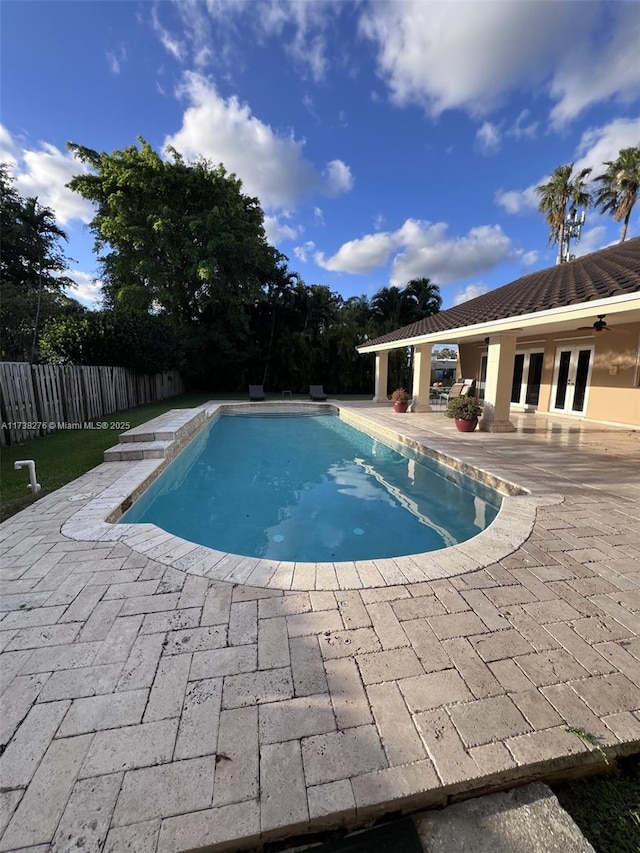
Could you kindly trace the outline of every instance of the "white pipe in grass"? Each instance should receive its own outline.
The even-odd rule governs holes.
[[[30,483],[26,486],[35,494],[41,490],[41,485],[37,482],[35,468],[35,460],[20,460],[14,462],[14,469],[17,470],[27,467],[29,474]]]

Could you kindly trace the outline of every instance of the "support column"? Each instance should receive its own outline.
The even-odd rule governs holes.
[[[515,432],[515,427],[509,418],[517,332],[491,336],[489,340],[483,414],[480,423],[480,430],[491,432]]]
[[[413,391],[413,397],[412,412],[430,412],[431,410],[429,399],[431,371],[432,345],[421,345],[414,348]]]
[[[388,375],[388,350],[376,352],[375,371],[375,394],[372,402],[381,403],[388,403],[387,393]]]

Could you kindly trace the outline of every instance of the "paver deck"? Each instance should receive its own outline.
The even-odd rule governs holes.
[[[250,584],[208,576],[209,567],[169,553],[146,527],[137,544],[97,537],[85,507],[109,507],[114,495],[157,464],[157,459],[109,461],[5,522],[0,528],[3,562],[0,620],[1,730],[0,851],[134,851],[138,853],[245,848],[265,840],[346,823],[355,825],[385,812],[441,804],[466,793],[541,778],[569,768],[604,766],[605,756],[640,751],[640,432],[522,415],[517,434],[459,434],[441,413],[396,415],[385,407],[349,406],[353,415],[530,490],[527,510],[509,509],[517,529],[510,542],[510,521],[495,544],[488,530],[479,562],[472,542],[458,548],[472,567],[459,574],[444,558],[357,563],[344,575],[323,565],[298,572],[249,568]]]

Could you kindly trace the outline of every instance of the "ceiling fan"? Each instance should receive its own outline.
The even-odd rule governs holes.
[[[576,330],[583,331],[581,330],[590,331],[595,337],[605,332],[611,332],[615,334],[630,334],[627,330],[619,328],[614,328],[608,325],[605,319],[606,315],[598,315],[597,320],[590,326],[580,327]]]

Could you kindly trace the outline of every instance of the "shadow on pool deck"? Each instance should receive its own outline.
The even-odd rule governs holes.
[[[452,578],[366,589],[280,590],[235,585],[177,571],[115,541],[71,541],[59,529],[86,501],[112,485],[130,462],[107,462],[0,526],[3,552],[2,641],[2,850],[70,848],[82,838],[86,849],[111,853],[246,848],[263,841],[336,826],[361,824],[386,812],[424,808],[478,792],[559,774],[604,767],[604,759],[640,749],[640,474],[638,433],[523,415],[520,433],[459,435],[442,414],[406,415],[366,404],[348,407],[378,424],[508,478],[540,494],[561,494],[563,503],[538,509],[532,533],[522,547],[487,568]]]

